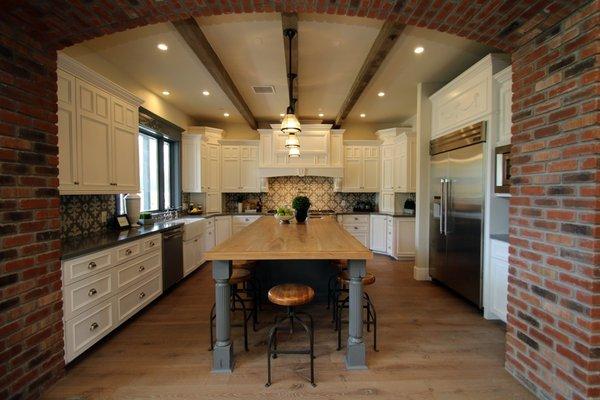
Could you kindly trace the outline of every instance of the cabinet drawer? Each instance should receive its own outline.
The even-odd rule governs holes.
[[[63,264],[63,284],[67,285],[73,282],[83,279],[96,273],[110,268],[115,263],[115,253],[113,249],[109,249],[66,261]]]
[[[135,285],[129,289],[124,291],[117,296],[118,321],[121,322],[127,319],[159,295],[162,291],[162,274],[157,274],[143,281],[139,284]]]
[[[353,225],[360,224],[368,225],[369,223],[369,215],[343,215],[342,218],[342,222],[344,225],[348,225],[353,224]]]
[[[509,253],[509,244],[503,241],[491,239],[491,256],[508,263]]]
[[[137,256],[141,253],[141,247],[142,241],[140,240],[138,241],[132,242],[122,246],[116,247],[116,263],[120,263],[131,259]]]
[[[358,232],[364,233],[368,232],[368,226],[364,225],[348,225],[344,224],[344,228],[351,233]]]
[[[160,251],[153,251],[153,252],[121,265],[117,267],[117,282],[116,286],[120,290],[132,283],[140,280],[149,275],[156,273],[162,266],[162,259]]]
[[[154,235],[148,238],[143,239],[142,242],[142,253],[149,251],[157,250],[161,248],[162,244],[162,238],[160,234],[158,235]]]
[[[65,357],[68,363],[116,327],[116,309],[114,297],[94,307],[86,312],[71,320],[66,322],[65,327],[65,338],[66,344]]]
[[[254,222],[260,218],[262,216],[242,216],[238,215],[232,217],[232,224],[235,225],[240,225],[245,226],[250,224]]]
[[[85,310],[101,302],[115,294],[115,286],[112,271],[108,270],[67,286],[64,289],[64,319],[68,320]]]

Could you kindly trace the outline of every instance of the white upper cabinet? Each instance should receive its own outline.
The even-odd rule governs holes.
[[[342,192],[378,192],[380,187],[379,182],[379,166],[380,162],[379,151],[379,145],[364,145],[354,144],[351,142],[346,142],[350,144],[344,146],[344,167],[342,185]]]
[[[503,69],[509,65],[509,60],[504,56],[497,54],[490,54],[475,64],[430,97],[432,105],[432,125],[431,140],[481,120],[492,112],[493,74]]]
[[[182,191],[190,193],[220,193],[220,148],[218,141],[222,136],[222,130],[213,128],[203,127],[189,127],[187,131],[182,134]]]
[[[58,63],[58,110],[59,164],[59,189],[61,194],[131,193],[139,191],[138,110],[141,100],[99,75],[63,54],[59,54]]]
[[[229,193],[239,193],[244,192],[255,193],[260,191],[261,187],[258,172],[258,143],[255,141],[243,141],[244,145],[239,141],[229,141],[223,140],[221,143],[222,158],[221,171],[222,192]]]
[[[381,147],[382,154],[381,159],[381,177],[382,181],[381,188],[381,193],[398,192],[416,192],[416,137],[411,127],[400,127],[381,130],[377,131],[377,135],[383,143]]]
[[[510,144],[511,140],[512,116],[512,68],[510,66],[494,75],[494,79],[498,89],[498,104],[499,108],[497,136],[495,146],[502,146]]]

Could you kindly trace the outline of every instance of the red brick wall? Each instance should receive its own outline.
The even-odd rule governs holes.
[[[510,284],[506,367],[523,383],[543,398],[576,399],[600,396],[600,232],[599,167],[600,163],[599,98],[600,57],[599,2],[595,1],[555,27],[513,53],[513,183],[510,213]]]
[[[17,30],[0,22],[0,268],[0,398],[7,399],[10,394],[22,394],[24,398],[35,397],[43,388],[57,379],[63,372],[62,308],[59,253],[60,249],[59,235],[60,231],[57,166],[56,91],[56,61],[54,52],[42,51],[40,45]]]
[[[597,122],[597,103],[589,96],[598,95],[597,47],[590,44],[592,19],[597,25],[599,0],[595,0],[585,11],[555,25],[589,0],[496,0],[484,1],[462,0],[336,0],[328,1],[232,0],[227,2],[114,0],[44,1],[24,0],[3,3],[0,21],[0,307],[0,398],[16,395],[31,399],[63,373],[58,218],[56,124],[55,50],[91,38],[138,26],[196,15],[249,12],[298,11],[387,18],[463,36],[515,53],[515,193],[511,209],[511,229],[512,239],[510,315],[506,367],[534,391],[552,396],[560,392],[564,398],[580,398],[600,380],[597,375],[598,337],[592,332],[598,329],[598,272],[592,265],[598,262],[598,160],[593,153],[598,134],[588,124]]]

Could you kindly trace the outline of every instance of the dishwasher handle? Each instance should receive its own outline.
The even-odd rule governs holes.
[[[174,230],[163,233],[163,240],[169,240],[178,237],[182,237],[183,235],[183,231],[180,229],[176,229]]]

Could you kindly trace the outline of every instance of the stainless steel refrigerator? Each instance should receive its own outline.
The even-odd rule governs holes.
[[[484,194],[484,173],[485,169],[483,149],[486,136],[484,121],[431,141],[430,146],[430,236],[429,269],[432,278],[448,287],[482,309],[482,269]]]

